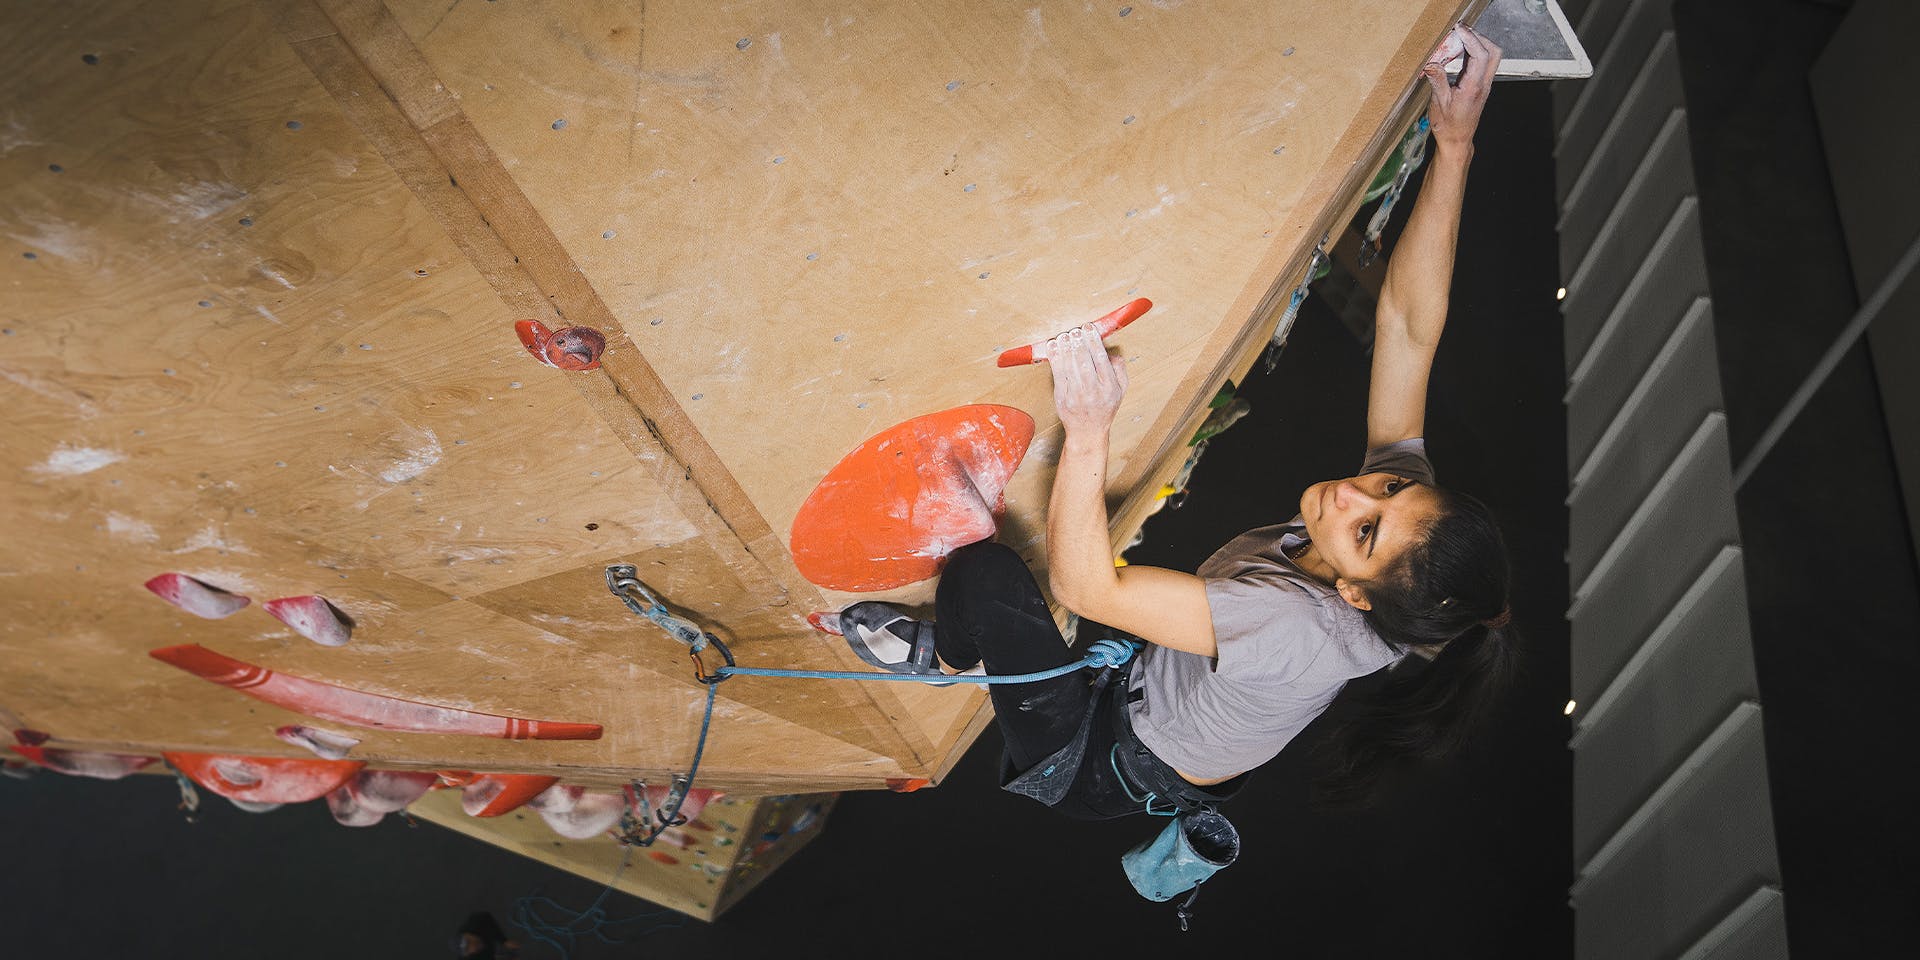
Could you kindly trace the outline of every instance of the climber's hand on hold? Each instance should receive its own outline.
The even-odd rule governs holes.
[[[1106,431],[1110,428],[1125,392],[1128,382],[1125,360],[1109,355],[1097,331],[1089,324],[1066,332],[1047,342],[1047,358],[1053,374],[1056,409],[1069,436]]]
[[[1436,146],[1446,151],[1471,151],[1472,140],[1501,58],[1501,48],[1461,23],[1454,28],[1464,49],[1464,61],[1457,80],[1450,83],[1443,63],[1429,63],[1421,70],[1433,90],[1428,115]]]

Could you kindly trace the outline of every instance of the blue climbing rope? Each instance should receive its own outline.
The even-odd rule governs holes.
[[[509,923],[526,931],[531,938],[555,949],[563,960],[569,959],[583,937],[592,936],[604,944],[617,945],[628,941],[609,937],[604,931],[643,921],[657,921],[645,933],[683,925],[684,921],[670,910],[642,913],[619,919],[609,919],[603,904],[630,862],[633,850],[629,846],[613,875],[593,902],[583,910],[573,911],[548,897],[533,895],[516,898]],[[563,915],[562,919],[549,919],[541,910],[554,911]]]
[[[714,669],[713,674],[719,676],[755,676],[818,679],[845,679],[920,682],[944,685],[956,682],[986,684],[1030,683],[1062,676],[1086,668],[1117,667],[1129,661],[1139,647],[1135,643],[1111,639],[1101,639],[1091,644],[1086,655],[1079,661],[1043,671],[1013,675],[977,675],[909,674],[851,671],[815,671],[745,667],[730,664]],[[708,643],[718,645],[720,641],[709,636]]]

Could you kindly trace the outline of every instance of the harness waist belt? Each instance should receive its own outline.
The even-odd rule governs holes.
[[[1236,794],[1247,782],[1249,774],[1245,773],[1218,784],[1207,786],[1193,784],[1180,775],[1137,738],[1132,726],[1130,705],[1143,695],[1144,690],[1133,690],[1126,697],[1114,696],[1113,722],[1116,744],[1115,756],[1122,775],[1141,791],[1148,792],[1183,811],[1204,808],[1211,809]]]

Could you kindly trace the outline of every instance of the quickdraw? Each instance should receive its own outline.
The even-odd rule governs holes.
[[[1430,124],[1427,115],[1422,115],[1410,129],[1396,152],[1402,157],[1389,185],[1384,192],[1380,205],[1370,219],[1361,241],[1357,262],[1361,270],[1370,265],[1380,252],[1381,238],[1393,209],[1412,173],[1423,164],[1427,147]]]
[[[631,565],[617,564],[606,567],[605,576],[609,590],[635,614],[655,624],[670,637],[687,645],[696,681],[707,687],[706,707],[692,762],[686,775],[674,777],[666,801],[657,809],[647,804],[644,782],[636,779],[627,787],[628,803],[620,824],[619,841],[628,846],[649,846],[668,829],[688,822],[680,812],[697,772],[710,729],[718,685],[729,674],[708,670],[700,654],[709,647],[719,652],[728,667],[734,666],[734,658],[723,642],[670,611],[637,577],[637,569]]]
[[[1325,250],[1331,235],[1323,235],[1322,239],[1315,248],[1304,276],[1291,295],[1288,304],[1276,324],[1263,358],[1263,371],[1270,374],[1277,363],[1279,355],[1285,345],[1301,306],[1309,292],[1310,284],[1324,274],[1330,262]]]

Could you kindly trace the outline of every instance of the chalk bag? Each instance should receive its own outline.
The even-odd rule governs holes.
[[[1133,848],[1121,857],[1123,869],[1136,890],[1149,900],[1164,901],[1193,888],[1236,860],[1240,851],[1240,839],[1236,829],[1224,816],[1213,810],[1198,809],[1177,814],[1157,836]]]

